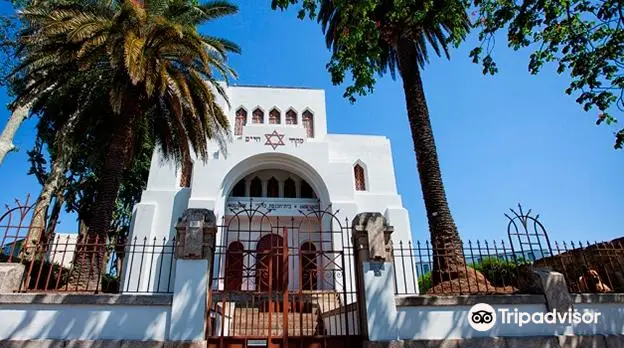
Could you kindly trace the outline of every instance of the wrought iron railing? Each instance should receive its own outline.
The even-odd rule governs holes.
[[[563,274],[570,293],[591,293],[624,292],[624,240],[617,240],[606,242],[554,242],[550,248],[540,248],[535,244],[526,244],[522,250],[502,241],[467,241],[460,246],[463,259],[461,263],[453,263],[451,258],[458,254],[456,246],[435,247],[429,242],[394,242],[393,249],[396,294],[401,295],[418,293],[439,295],[450,294],[473,294],[478,293],[491,294],[529,293],[535,290],[531,273],[535,268],[547,268]]]
[[[75,234],[56,235],[41,240],[34,244],[27,244],[25,236],[19,235],[6,236],[6,233],[0,245],[0,262],[14,263],[23,265],[23,275],[21,283],[15,292],[69,292],[92,293],[138,293],[145,294],[162,293],[167,294],[173,292],[173,271],[175,240],[139,238],[128,240],[92,237],[88,236],[81,239]]]

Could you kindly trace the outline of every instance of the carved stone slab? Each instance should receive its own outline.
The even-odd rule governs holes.
[[[213,211],[206,209],[187,209],[179,219],[176,225],[177,236],[176,237],[176,251],[175,256],[180,259],[204,259],[209,257],[214,247],[216,232],[216,218]]]
[[[569,293],[567,285],[564,277],[562,273],[551,271],[553,270],[542,268],[534,269],[534,274],[539,280],[545,296],[547,300],[547,306],[550,311],[554,309],[560,312],[564,312],[572,308],[572,299]]]
[[[360,255],[362,260],[387,261],[392,261],[392,249],[391,234],[393,231],[393,227],[388,225],[384,216],[379,213],[360,213],[354,219],[352,225],[352,231],[355,245],[363,254]]]
[[[25,268],[24,264],[14,263],[0,263],[0,293],[12,293],[18,291],[20,287]]]

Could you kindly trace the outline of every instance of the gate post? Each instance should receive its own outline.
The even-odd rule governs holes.
[[[370,340],[378,340],[380,336],[385,336],[394,331],[391,324],[395,318],[396,311],[394,298],[395,294],[394,269],[392,251],[391,233],[393,232],[393,227],[388,225],[386,220],[381,213],[360,213],[354,219],[352,225],[352,235],[355,252],[355,262],[356,282],[359,307],[359,319],[363,342]]]
[[[209,288],[209,278],[213,260],[217,227],[216,218],[212,210],[204,209],[187,209],[179,219],[176,225],[175,266],[174,292],[171,313],[171,322],[169,336],[169,340],[176,341],[204,341],[207,317],[207,299]]]

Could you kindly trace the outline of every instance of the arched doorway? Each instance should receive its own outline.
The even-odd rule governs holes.
[[[282,291],[288,286],[288,261],[284,254],[284,238],[276,234],[269,234],[262,237],[258,242],[256,250],[257,255],[256,274],[256,291]]]
[[[225,265],[225,290],[236,291],[240,291],[242,288],[244,253],[244,247],[242,243],[238,241],[234,241],[228,246]]]
[[[316,246],[310,242],[306,242],[302,244],[300,251],[300,264],[302,277],[301,284],[302,290],[317,290],[317,259]]]

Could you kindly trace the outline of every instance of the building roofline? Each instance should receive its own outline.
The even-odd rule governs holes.
[[[235,87],[256,88],[264,88],[285,89],[290,89],[311,90],[315,90],[324,91],[324,89],[320,88],[307,87],[291,86],[280,86],[264,85],[242,84],[230,84],[229,87]]]

